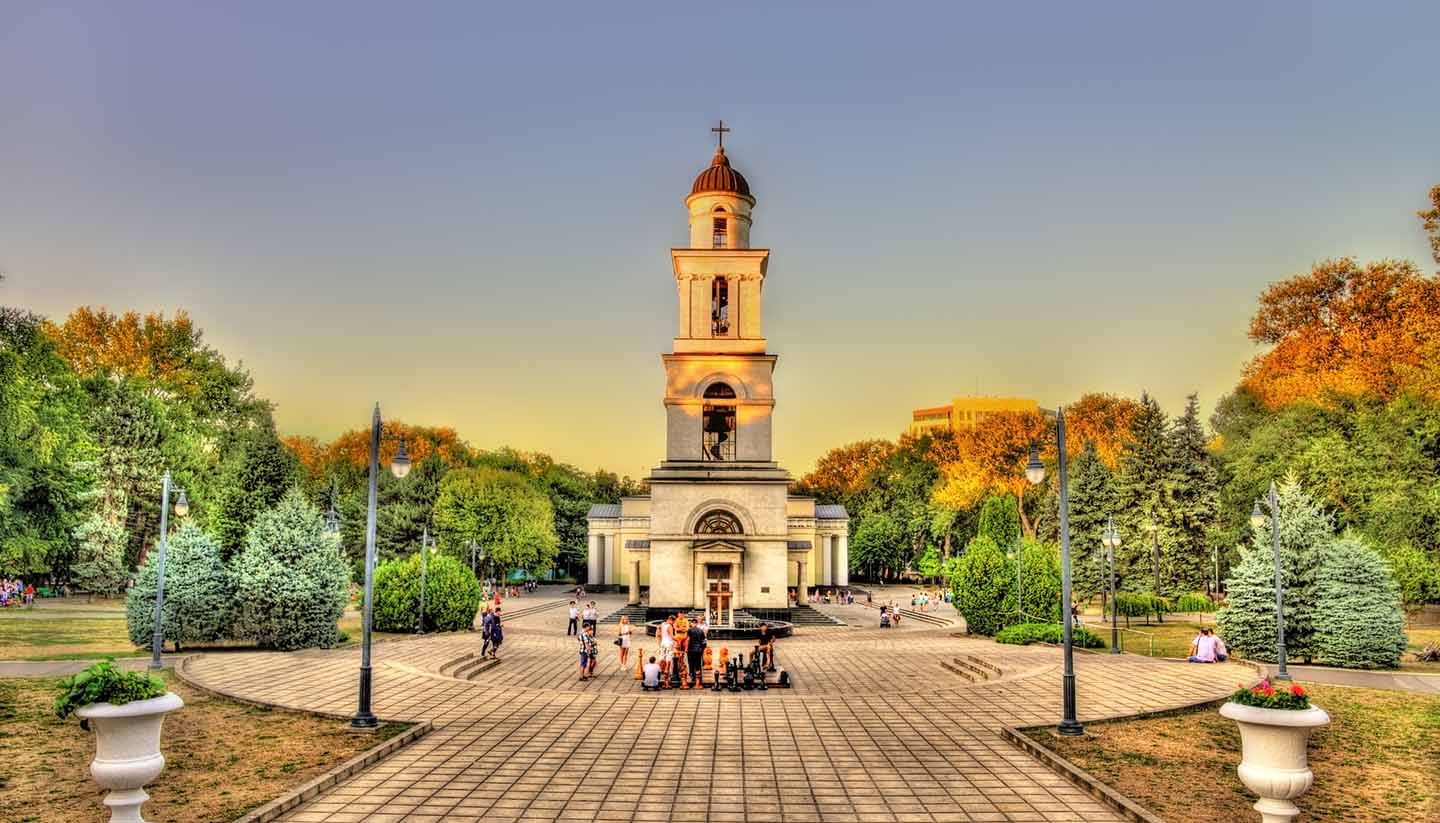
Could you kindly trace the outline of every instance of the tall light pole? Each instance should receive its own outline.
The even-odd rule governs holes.
[[[1269,489],[1269,502],[1275,586],[1277,638],[1277,670],[1273,677],[1277,680],[1287,681],[1291,680],[1287,667],[1287,658],[1284,621],[1282,563],[1280,549],[1278,492],[1272,479]],[[1257,529],[1265,524],[1265,517],[1256,501],[1251,514],[1251,522]]]
[[[330,491],[328,508],[326,514],[325,530],[329,533],[334,534],[338,534],[340,530],[339,523],[339,515],[336,507],[337,487],[336,482],[332,477],[332,486]]]
[[[428,524],[422,534],[421,559],[421,582],[420,587],[419,610],[418,633],[425,634],[425,621],[426,587],[428,567],[428,556],[431,551],[431,539],[428,535]]]
[[[1121,543],[1120,537],[1111,517],[1107,515],[1107,523],[1104,535],[1104,542],[1107,552],[1109,575],[1109,586],[1111,602],[1111,633],[1110,654],[1120,654],[1118,635],[1118,601],[1116,596],[1115,553]]]
[[[1017,594],[1017,618],[1021,623],[1026,622],[1024,618],[1023,605],[1022,567],[1023,545],[1023,541],[1021,535],[1017,534],[1015,542],[1016,566]]]
[[[1212,546],[1213,585],[1212,590],[1212,597],[1218,598],[1219,594],[1219,569],[1218,546]]]
[[[1055,434],[1057,445],[1057,465],[1059,485],[1059,523],[1062,553],[1062,595],[1064,670],[1062,681],[1063,703],[1063,718],[1056,729],[1060,734],[1066,736],[1082,736],[1084,729],[1077,719],[1073,649],[1073,618],[1072,611],[1071,548],[1069,526],[1067,461],[1063,407],[1056,412]],[[1045,469],[1038,456],[1038,446],[1032,445],[1030,458],[1025,468],[1026,477],[1031,484],[1037,485],[1045,479]]]
[[[378,720],[371,710],[372,684],[371,650],[372,642],[373,585],[376,556],[376,535],[379,451],[381,436],[381,418],[378,402],[373,411],[370,451],[362,629],[362,651],[357,712],[352,719],[352,728],[377,728]],[[395,478],[403,478],[409,472],[410,462],[404,439],[390,465]]]
[[[1145,528],[1151,533],[1152,537],[1153,592],[1158,598],[1161,594],[1160,554],[1158,540],[1159,523],[1153,516],[1145,522]]]
[[[170,509],[169,499],[172,486],[171,472],[167,469],[162,476],[162,503],[160,512],[159,541],[159,551],[156,563],[156,597],[153,617],[152,658],[148,668],[158,670],[162,668],[161,657],[164,633],[163,626],[163,615],[166,557],[168,538],[168,513]],[[181,488],[174,509],[177,516],[184,517],[189,513],[189,504],[185,491]]]

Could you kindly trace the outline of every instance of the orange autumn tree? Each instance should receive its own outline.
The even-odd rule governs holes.
[[[799,480],[798,487],[826,501],[842,501],[859,491],[867,474],[892,454],[897,448],[895,443],[881,439],[870,439],[848,444],[831,450],[818,460],[815,469],[805,475]]]
[[[1272,348],[1247,364],[1241,385],[1273,410],[1301,399],[1320,399],[1330,394],[1391,398],[1408,391],[1440,397],[1440,280],[1424,275],[1409,261],[1383,260],[1361,264],[1350,258],[1318,262],[1310,272],[1271,285],[1261,296],[1259,308],[1250,325],[1249,338]]]
[[[319,489],[325,477],[333,472],[345,476],[358,476],[368,470],[371,431],[368,427],[344,432],[328,443],[320,443],[315,437],[289,436],[282,438],[287,447],[295,454],[310,486]],[[401,439],[405,440],[409,456],[415,464],[435,454],[447,468],[469,465],[473,455],[469,447],[451,427],[424,427],[391,420],[382,422],[382,435],[379,459],[382,466],[388,465],[398,449]]]
[[[1023,472],[1032,443],[1040,448],[1042,459],[1051,464],[1055,461],[1054,423],[1049,414],[1038,412],[999,412],[984,418],[974,428],[958,430],[954,435],[954,457],[941,462],[941,478],[933,494],[933,502],[952,511],[972,507],[990,493],[1009,494],[1015,498],[1024,534],[1034,537],[1035,528],[1024,509],[1024,493],[1030,486]],[[1102,393],[1089,393],[1065,409],[1067,426],[1066,444],[1069,455],[1079,455],[1086,442],[1094,442],[1102,460],[1111,467],[1115,467],[1128,439],[1131,424],[1142,406],[1135,400]]]

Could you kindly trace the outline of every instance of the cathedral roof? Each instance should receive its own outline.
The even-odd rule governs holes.
[[[587,514],[587,517],[594,518],[617,518],[621,516],[621,508],[620,504],[610,504],[592,504]]]
[[[834,505],[820,504],[815,507],[817,519],[838,520],[848,519],[849,515],[843,505]]]
[[[749,184],[740,173],[731,167],[723,148],[718,148],[712,160],[712,164],[697,177],[692,187],[692,195],[703,193],[721,192],[738,194],[747,197],[751,196]]]

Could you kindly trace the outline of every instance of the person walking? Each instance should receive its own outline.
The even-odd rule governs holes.
[[[488,602],[482,607],[481,620],[481,628],[482,646],[480,654],[481,659],[487,657],[491,642],[493,621],[492,608]]]
[[[568,616],[567,636],[578,635],[578,614],[579,614],[575,600],[569,601]]]
[[[498,650],[503,640],[503,632],[501,622],[501,608],[498,606],[493,609],[492,614],[490,645],[490,658],[493,660],[498,660]]]
[[[619,663],[622,670],[626,669],[628,661],[628,653],[631,647],[631,642],[633,630],[633,626],[630,622],[628,615],[621,615],[618,631],[618,636],[620,652],[619,653]]]
[[[595,630],[598,626],[598,609],[594,601],[590,601],[582,613],[581,617],[583,626],[587,626]]]

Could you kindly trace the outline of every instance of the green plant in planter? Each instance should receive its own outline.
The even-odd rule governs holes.
[[[166,685],[163,679],[156,675],[144,672],[126,672],[115,667],[113,658],[108,658],[63,681],[53,707],[57,716],[64,719],[78,709],[94,703],[106,703],[118,705],[159,697],[166,693]]]
[[[1231,696],[1230,701],[1242,705],[1263,708],[1287,710],[1304,710],[1310,708],[1309,696],[1299,684],[1292,684],[1286,688],[1277,689],[1266,678],[1251,688],[1240,688]]]

